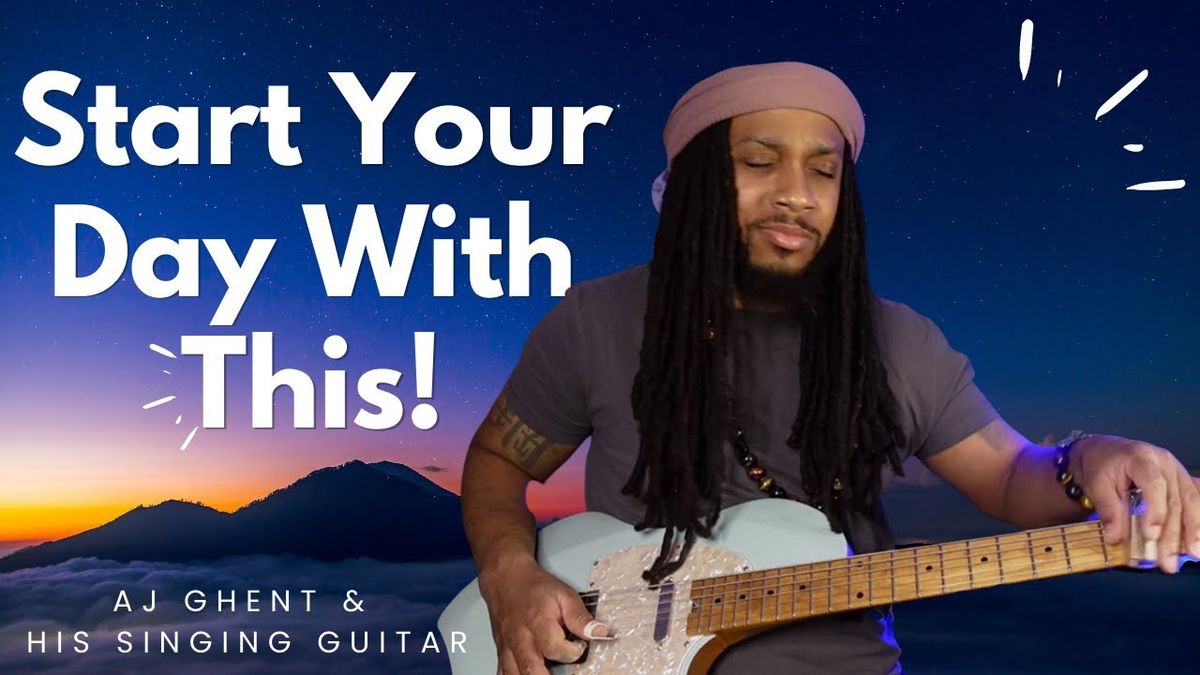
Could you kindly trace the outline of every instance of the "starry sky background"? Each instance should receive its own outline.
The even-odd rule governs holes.
[[[506,378],[532,325],[553,305],[544,259],[534,263],[531,298],[480,299],[469,290],[466,258],[458,258],[456,298],[433,298],[429,225],[406,297],[381,298],[365,274],[351,298],[326,298],[301,213],[301,203],[325,203],[343,241],[356,203],[375,203],[390,241],[406,203],[451,204],[459,219],[436,236],[465,237],[468,217],[488,217],[503,238],[509,199],[532,201],[531,233],[563,240],[572,250],[575,282],[647,261],[656,224],[648,187],[664,163],[660,130],[673,103],[692,83],[726,66],[797,59],[831,68],[853,88],[867,114],[866,140],[858,171],[869,224],[872,273],[876,290],[931,317],[976,366],[978,384],[1007,420],[1031,438],[1076,428],[1143,438],[1172,449],[1196,472],[1200,467],[1200,359],[1196,355],[1200,300],[1195,258],[1200,238],[1198,103],[1200,9],[1189,3],[752,3],[620,4],[456,3],[407,7],[388,3],[34,3],[0,6],[0,173],[5,225],[0,232],[0,364],[0,540],[58,538],[104,522],[138,504],[185,497],[230,510],[319,468],[354,459],[403,461],[455,491],[467,442]],[[185,451],[179,445],[200,416],[199,358],[170,361],[149,350],[150,342],[178,350],[180,335],[275,332],[275,366],[303,369],[319,382],[325,367],[348,371],[350,418],[360,405],[352,384],[366,369],[391,367],[407,374],[395,391],[412,408],[412,332],[436,330],[435,430],[419,431],[406,420],[390,431],[288,429],[289,394],[279,393],[277,429],[250,430],[249,358],[230,362],[226,430],[201,430]],[[225,238],[240,258],[255,237],[279,240],[235,326],[209,327],[224,287],[213,263],[202,253],[200,298],[145,298],[126,274],[111,290],[90,299],[53,297],[53,205],[91,203],[118,218],[133,247],[151,237]],[[200,166],[107,165],[97,160],[91,127],[82,156],[64,167],[33,167],[13,155],[22,137],[52,143],[54,135],[25,115],[20,96],[30,77],[55,68],[83,78],[78,92],[50,99],[81,121],[98,85],[112,84],[132,117],[149,105],[201,106]],[[422,112],[443,103],[464,106],[486,121],[489,106],[512,106],[515,143],[528,141],[531,106],[613,106],[609,124],[588,129],[584,166],[563,166],[559,135],[551,159],[534,167],[506,167],[485,150],[466,166],[439,168],[417,154],[411,133]],[[284,168],[270,161],[263,124],[235,131],[232,166],[208,166],[208,107],[266,104],[267,86],[283,84],[303,113],[290,135],[304,163]],[[391,70],[417,73],[386,124],[384,166],[360,166],[358,123],[326,73],[349,70],[373,93]],[[543,518],[579,509],[583,454],[579,454],[531,499]],[[1144,68],[1150,77],[1116,109],[1095,121],[1098,106]],[[1032,64],[1025,82],[1018,69],[1018,38],[1023,19],[1035,21]],[[321,353],[322,340],[335,333],[348,339],[349,355],[335,364]],[[1182,179],[1181,190],[1134,193],[1128,184]],[[100,263],[97,238],[80,241],[81,267]],[[492,268],[507,290],[507,257],[497,256]],[[142,404],[172,394],[176,401],[147,411]]]

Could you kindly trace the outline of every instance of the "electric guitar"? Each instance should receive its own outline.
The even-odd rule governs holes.
[[[606,514],[587,512],[566,518],[542,529],[537,540],[540,566],[579,591],[586,607],[617,636],[613,641],[592,640],[582,662],[553,666],[554,675],[594,673],[663,673],[696,675],[707,672],[724,649],[758,632],[802,619],[1010,583],[1119,567],[1153,568],[1157,555],[1154,543],[1140,538],[1136,492],[1131,498],[1130,537],[1123,545],[1105,544],[1098,520],[989,537],[850,556],[844,536],[832,532],[823,513],[792,500],[758,499],[723,510],[712,538],[697,540],[684,566],[657,586],[649,586],[641,577],[660,551],[662,530],[638,531]],[[442,614],[437,625],[448,645],[453,631],[459,631],[470,640],[466,653],[450,653],[451,668],[456,675],[497,673],[497,657],[486,607],[475,580],[460,592]]]

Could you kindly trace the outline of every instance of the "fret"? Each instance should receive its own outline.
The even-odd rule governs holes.
[[[788,570],[784,569],[770,570],[764,579],[763,596],[763,608],[761,614],[763,622],[769,621],[774,622],[780,619],[780,605],[781,577]]]
[[[888,563],[889,567],[889,576],[891,584],[889,603],[895,602],[896,596],[896,584],[895,553],[895,549],[888,551],[889,557]]]
[[[742,625],[750,625],[758,620],[758,607],[761,603],[756,603],[756,596],[760,591],[761,587],[759,581],[762,575],[762,571],[756,571],[749,574],[745,575],[745,579],[739,599],[743,606],[743,620]]]
[[[1059,532],[1062,543],[1062,548],[1066,563],[1068,574],[1072,571],[1073,567],[1070,552],[1070,548],[1067,539],[1065,528],[1059,528]]]
[[[755,572],[752,576],[752,582],[757,582],[752,584],[751,597],[751,606],[757,604],[758,609],[757,614],[757,623],[761,623],[765,621],[766,615],[767,585],[768,574],[773,573],[775,570]]]
[[[914,582],[916,592],[913,598],[917,598],[921,597],[920,592],[920,571],[917,553],[914,549],[913,554]]]
[[[870,605],[875,595],[875,581],[871,579],[871,558],[866,558],[866,604]]]
[[[751,604],[749,600],[749,593],[752,589],[749,579],[750,575],[742,575],[737,576],[738,582],[736,588],[734,619],[733,624],[737,626],[749,624]]]
[[[810,615],[831,613],[832,609],[832,594],[830,574],[831,570],[831,561],[816,563],[812,566],[810,584]]]
[[[871,582],[870,573],[870,567],[866,556],[857,556],[848,561],[847,598],[847,608],[860,608],[870,605],[870,586]]]
[[[704,630],[703,618],[704,604],[703,591],[704,579],[695,579],[692,583],[689,592],[689,612],[687,622],[687,630],[688,634],[693,634]]]
[[[1001,536],[997,538],[999,551],[998,556],[1005,581],[1024,581],[1035,577],[1033,569],[1030,548],[1023,534],[1018,534]]]
[[[1003,576],[999,561],[994,538],[985,538],[968,541],[969,563],[971,570],[971,588],[983,588],[997,585],[1003,582]]]
[[[1107,548],[1104,544],[1100,527],[1094,523],[1085,523],[1071,526],[1064,530],[1067,536],[1068,555],[1074,571],[1079,572],[1111,567]],[[1099,538],[1092,536],[1099,534]]]
[[[919,594],[918,597],[927,597],[939,595],[942,584],[942,568],[939,547],[933,546],[917,548],[917,565],[918,569],[917,580]]]
[[[1048,536],[1046,532],[1042,530],[1036,538],[1031,536],[1032,549],[1038,571],[1039,577],[1056,576],[1067,573],[1068,564],[1063,543],[1058,537]]]
[[[1031,533],[1026,530],[1025,535],[1027,540],[1028,548],[1031,564],[1033,578],[1037,578],[1039,575],[1036,554],[1035,556],[1034,545]]]
[[[942,595],[946,593],[944,554],[943,545],[938,543],[937,547],[939,571],[941,590]]]
[[[943,566],[942,577],[942,593],[948,593],[970,589],[972,585],[972,570],[968,542],[963,541],[943,544],[938,546]]]
[[[1003,557],[1001,549],[1001,540],[999,536],[994,536],[993,540],[996,551],[995,553],[1000,582],[1003,583],[1005,579],[1003,561]]]
[[[871,606],[888,604],[894,601],[896,590],[895,578],[896,574],[893,555],[894,551],[885,551],[868,556],[870,592],[867,597]],[[888,581],[887,585],[883,584],[884,580]]]
[[[734,623],[734,615],[736,608],[736,583],[732,582],[733,577],[726,577],[718,581],[719,588],[716,592],[716,600],[718,604],[716,609],[717,619],[717,628],[722,629],[732,627]]]
[[[839,567],[834,561],[829,561],[823,575],[815,575],[814,587],[822,590],[824,595],[819,595],[818,600],[823,598],[823,602],[818,602],[820,611],[827,614],[832,613],[839,607],[836,596],[841,587],[836,583],[836,579],[840,572]]]
[[[728,596],[725,601],[729,603],[731,610],[730,626],[737,626],[740,622],[740,616],[743,609],[743,604],[740,599],[743,594],[743,584],[742,577],[740,574],[733,577],[734,581],[732,586],[728,592]]]
[[[756,571],[746,575],[745,591],[743,590],[745,609],[744,625],[750,625],[760,622],[764,588],[763,587],[764,571]]]
[[[700,595],[701,607],[701,614],[700,623],[705,632],[711,632],[714,628],[714,593],[712,586],[716,583],[716,579],[704,579]]]
[[[812,584],[813,573],[811,567],[809,567],[803,590],[806,590],[806,593],[808,601],[808,616],[812,616],[814,612],[813,599],[814,591],[813,593]]]
[[[808,616],[808,614],[801,614],[800,603],[802,596],[803,587],[808,587],[804,582],[805,576],[809,574],[807,564],[794,568],[794,573],[788,578],[788,587],[791,594],[791,612],[789,616],[794,618],[798,618],[802,616]]]
[[[912,549],[893,550],[893,558],[896,563],[893,567],[893,583],[894,587],[892,602],[915,599],[919,596],[916,551]]]
[[[828,609],[830,613],[843,611],[848,608],[849,583],[848,578],[848,559],[830,561],[827,585],[828,589]]]
[[[971,548],[971,542],[968,540],[963,543],[964,550],[963,560],[967,569],[968,579],[968,588],[975,588],[975,575],[974,554]]]
[[[842,559],[831,563],[830,581],[832,610],[838,612],[848,609],[851,590],[850,575],[850,559]]]

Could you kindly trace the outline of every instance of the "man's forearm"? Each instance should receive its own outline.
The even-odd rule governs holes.
[[[534,520],[525,503],[525,490],[529,477],[507,460],[483,449],[472,447],[465,461],[462,488],[462,507],[467,537],[474,555],[481,580],[514,564],[535,561]]]
[[[1006,481],[1003,519],[1021,528],[1037,528],[1081,520],[1089,514],[1079,504],[1067,496],[1063,485],[1056,480],[1054,461],[1056,449],[1030,443],[1025,446],[1014,461]]]

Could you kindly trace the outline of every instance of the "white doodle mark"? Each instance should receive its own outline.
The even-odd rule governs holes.
[[[1146,182],[1128,186],[1126,190],[1145,191],[1179,190],[1185,187],[1185,180],[1180,179],[1178,180],[1170,180]]]
[[[1117,106],[1139,86],[1148,78],[1148,70],[1144,69],[1122,87],[1100,106],[1095,115],[1096,120],[1109,112]]]
[[[1019,64],[1023,81],[1026,79],[1030,64],[1032,52],[1033,28],[1034,26],[1032,20],[1027,19],[1022,22],[1021,29],[1019,49]]]
[[[143,405],[143,409],[150,409],[162,405],[171,401],[177,397],[175,395],[171,395],[150,402]]]

